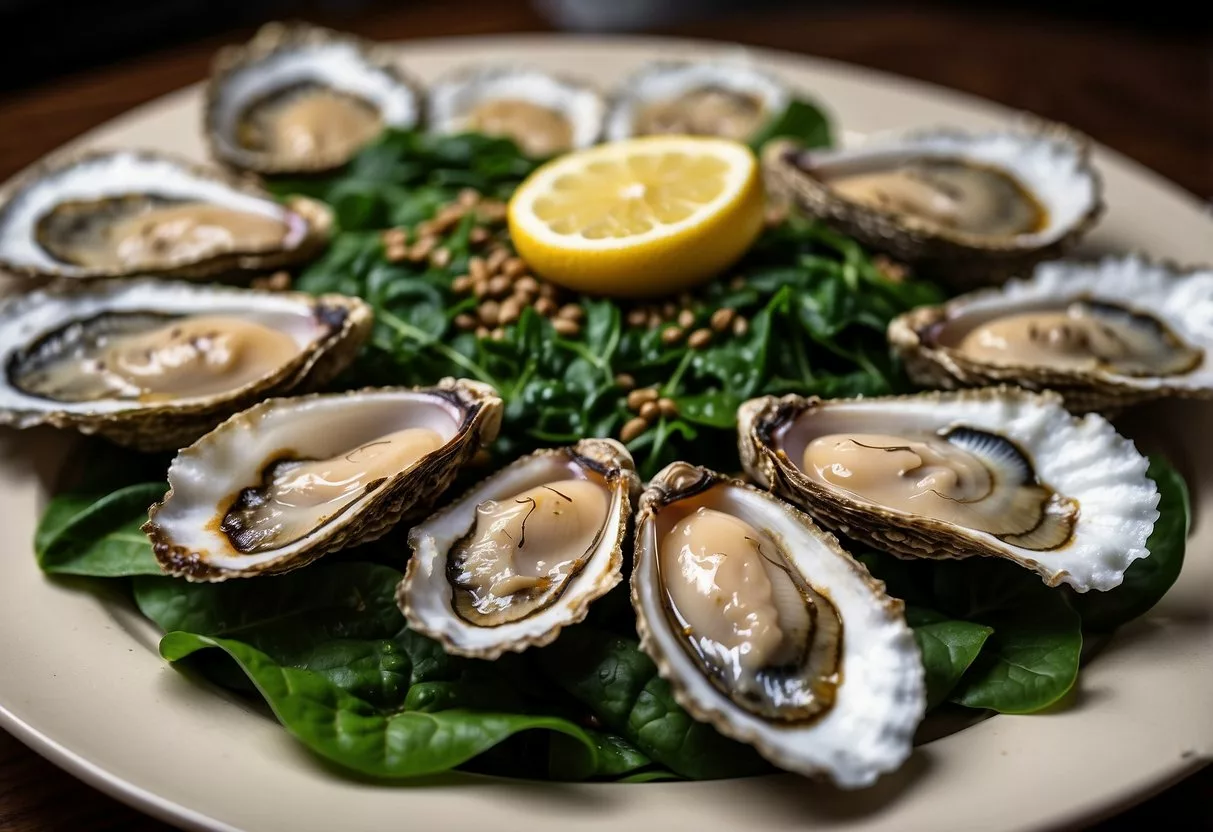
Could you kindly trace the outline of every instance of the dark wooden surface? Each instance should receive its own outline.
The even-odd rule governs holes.
[[[1207,32],[1146,33],[1127,25],[1096,25],[1032,15],[943,9],[909,10],[873,6],[857,9],[792,10],[760,6],[741,15],[717,16],[656,31],[662,33],[736,41],[844,60],[949,86],[1069,123],[1207,199],[1213,198],[1213,44]],[[207,39],[0,98],[0,180],[71,138],[142,103],[204,77],[211,54],[221,44],[246,38],[250,31],[235,31],[224,37]],[[0,831],[43,832],[50,830],[120,830],[160,832],[169,828],[124,807],[68,776],[0,732]],[[392,10],[325,22],[383,40],[455,35],[545,30],[551,28],[524,3],[501,0],[467,0],[463,2],[409,2]],[[1146,828],[1166,819],[1176,829],[1213,829],[1213,769],[1208,769],[1148,802],[1098,826],[1101,831]]]

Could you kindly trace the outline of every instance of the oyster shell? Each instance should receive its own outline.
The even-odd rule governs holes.
[[[1060,396],[1002,387],[949,393],[826,401],[795,396],[749,400],[739,409],[739,448],[745,470],[759,483],[801,505],[827,527],[902,557],[957,558],[978,555],[1003,557],[1035,571],[1050,587],[1064,582],[1078,591],[1109,590],[1121,584],[1126,567],[1149,554],[1146,544],[1157,518],[1158,490],[1146,474],[1148,461],[1101,416],[1073,417],[1063,408]]]
[[[431,87],[428,102],[428,115],[431,129],[441,133],[473,131],[511,138],[528,156],[543,157],[595,144],[602,132],[606,106],[601,96],[588,85],[532,68],[498,66],[464,70],[440,80]]]
[[[785,110],[791,100],[790,90],[781,80],[748,64],[719,62],[662,62],[648,64],[623,83],[607,119],[606,134],[610,141],[641,135],[662,134],[713,135],[746,142]]]
[[[0,266],[22,276],[83,279],[150,273],[176,277],[204,277],[231,271],[267,269],[310,260],[326,245],[332,222],[331,211],[321,203],[298,196],[282,205],[260,188],[221,173],[161,153],[149,151],[92,152],[34,168],[6,188],[0,199]]]
[[[0,365],[5,369],[0,388],[0,423],[22,428],[45,424],[100,434],[116,442],[143,450],[175,449],[193,441],[228,416],[269,395],[325,383],[348,365],[371,332],[372,311],[362,300],[338,295],[312,296],[300,293],[277,293],[143,279],[92,283],[85,290],[42,290],[17,297],[0,306]]]
[[[841,787],[860,788],[900,766],[910,754],[913,734],[925,711],[924,673],[916,642],[904,618],[902,601],[887,596],[883,585],[804,514],[770,494],[687,463],[675,462],[656,475],[640,499],[632,589],[642,647],[654,660],[683,707],[724,734],[750,744],[779,767],[808,775],[826,775]]]
[[[1093,226],[1102,210],[1101,181],[1090,161],[1088,140],[1058,125],[1032,130],[1011,130],[974,134],[946,128],[870,139],[854,149],[807,151],[788,141],[771,142],[764,150],[763,161],[773,187],[808,212],[851,236],[959,289],[999,283],[1041,261],[1059,257]]]
[[[1010,281],[1002,287],[961,296],[944,305],[918,308],[895,319],[888,328],[889,341],[905,363],[909,375],[919,385],[952,389],[1008,382],[1033,390],[1051,389],[1061,394],[1070,411],[1110,411],[1162,397],[1213,397],[1213,268],[1185,271],[1134,255],[1091,262],[1058,261],[1039,265],[1029,279]]]
[[[640,489],[630,453],[614,439],[585,439],[568,448],[537,451],[510,464],[410,531],[409,542],[413,552],[396,597],[411,628],[440,642],[448,653],[486,659],[552,642],[563,628],[585,619],[589,604],[619,583],[632,497]]]
[[[399,68],[393,50],[346,34],[304,24],[271,23],[263,27],[249,43],[220,50],[214,61],[206,95],[205,132],[213,158],[236,168],[264,174],[315,173],[339,167],[388,127],[407,129],[420,122],[421,96],[415,83]]]
[[[436,387],[367,389],[348,393],[269,399],[232,417],[177,455],[168,471],[169,490],[162,502],[152,506],[144,528],[163,571],[194,581],[215,581],[283,572],[302,567],[326,553],[377,539],[403,518],[431,507],[480,448],[494,440],[500,427],[502,403],[492,388],[481,383],[446,378]]]

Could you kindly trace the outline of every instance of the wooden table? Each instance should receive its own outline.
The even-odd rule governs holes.
[[[1071,124],[1207,199],[1213,196],[1213,43],[1201,33],[1147,34],[1124,27],[1101,26],[1029,16],[957,10],[789,10],[759,5],[742,16],[718,16],[658,32],[735,41],[848,61],[942,84]],[[7,177],[63,142],[139,104],[205,77],[211,53],[221,44],[245,39],[251,32],[237,31],[0,98],[0,180]],[[0,831],[45,832],[68,829],[143,832],[168,829],[72,779],[0,731]],[[398,4],[396,9],[323,22],[382,40],[550,29],[525,3],[505,0],[465,0],[459,3],[438,2]],[[1187,829],[1213,826],[1213,769],[1208,769],[1140,806],[1098,827],[1102,830],[1142,828],[1165,819],[1188,819]]]

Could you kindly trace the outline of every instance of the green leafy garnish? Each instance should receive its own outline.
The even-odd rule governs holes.
[[[1107,592],[1070,593],[1070,601],[1081,616],[1084,628],[1106,633],[1146,613],[1156,604],[1177,580],[1181,571],[1190,523],[1191,510],[1188,489],[1182,476],[1163,457],[1151,456],[1148,474],[1155,481],[1160,493],[1159,518],[1148,541],[1149,556],[1130,565],[1120,586]]]
[[[35,533],[34,548],[40,567],[50,573],[107,577],[161,574],[148,539],[139,528],[147,521],[149,505],[163,498],[167,488],[163,483],[142,483],[107,492],[68,492],[55,496],[46,508]]]
[[[757,150],[772,139],[781,138],[793,139],[809,148],[828,147],[832,144],[831,127],[828,118],[816,105],[801,99],[792,100],[784,111],[769,121],[749,143]]]

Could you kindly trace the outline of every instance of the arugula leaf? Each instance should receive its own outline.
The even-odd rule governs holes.
[[[786,138],[795,139],[806,147],[815,148],[829,147],[832,143],[830,123],[825,114],[815,105],[802,99],[793,99],[784,111],[769,121],[749,143],[757,151],[767,142],[775,138]]]
[[[54,496],[43,515],[35,532],[34,548],[40,567],[48,573],[109,577],[161,574],[149,541],[139,528],[147,519],[148,506],[164,497],[168,487],[161,483],[140,483],[106,493],[70,492]]]
[[[1094,631],[1110,631],[1148,612],[1163,596],[1177,580],[1182,568],[1191,515],[1189,493],[1183,477],[1161,456],[1151,456],[1148,474],[1157,484],[1160,494],[1159,510],[1160,516],[1148,541],[1149,556],[1130,565],[1120,586],[1106,592],[1069,593],[1070,602],[1080,614],[1084,628]]]
[[[907,621],[913,629],[922,658],[926,682],[928,711],[946,701],[964,674],[980,653],[988,638],[994,632],[991,627],[971,622],[949,619],[933,611],[911,607],[906,610]]]
[[[237,641],[172,631],[160,641],[162,657],[173,663],[201,650],[217,647],[233,659],[246,673],[285,729],[313,752],[341,766],[373,777],[406,778],[447,771],[468,761],[519,732],[539,729],[562,734],[582,743],[589,758],[596,761],[597,747],[581,728],[561,718],[531,714],[483,712],[460,709],[434,711],[408,710],[383,711],[344,690],[318,673],[279,665],[264,653]]]
[[[668,683],[657,675],[656,666],[635,642],[581,626],[565,631],[555,643],[539,652],[539,664],[543,671],[577,700],[587,705],[607,729],[618,733],[648,757],[686,778],[705,779],[742,776],[769,771],[771,767],[752,748],[725,738],[708,725],[695,721],[675,702]]]

